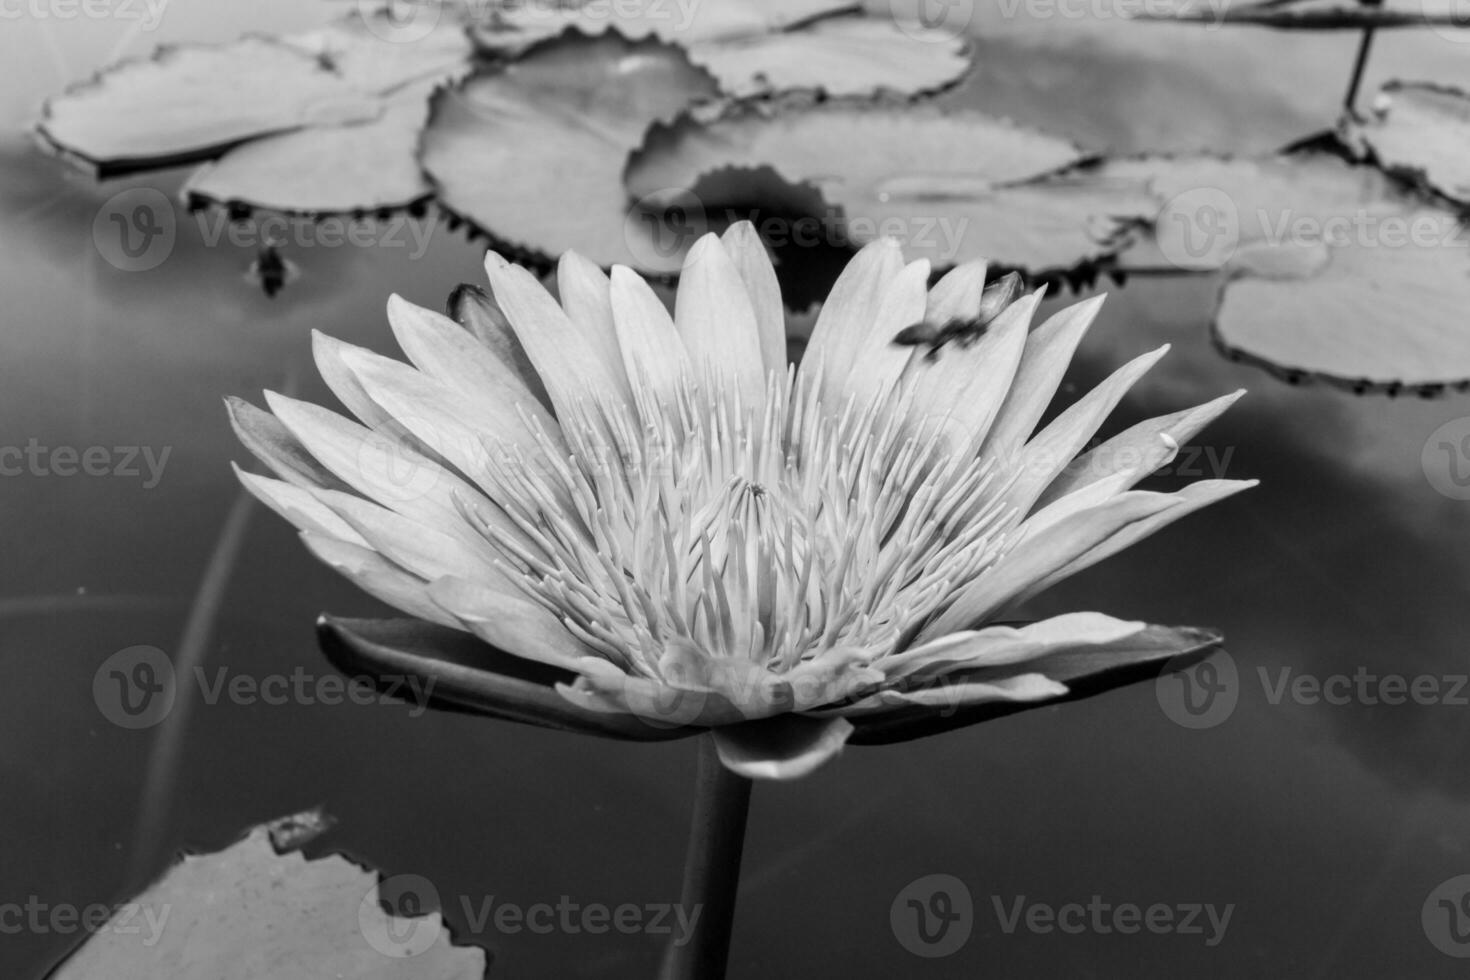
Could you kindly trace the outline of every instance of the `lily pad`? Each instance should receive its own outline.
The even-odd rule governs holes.
[[[1288,30],[1359,30],[1368,28],[1467,27],[1465,15],[1456,9],[1456,0],[1388,0],[1370,5],[1349,0],[1259,0],[1243,3],[1229,3],[1221,7],[1215,3],[1201,4],[1194,0],[1179,0],[1179,10],[1172,12],[1144,11],[1138,15],[1140,20],[1187,21],[1215,24],[1249,25]]]
[[[1316,377],[1357,391],[1429,393],[1470,379],[1470,345],[1464,312],[1470,308],[1470,236],[1456,215],[1377,170],[1321,153],[1300,153],[1259,159],[1153,158],[1110,162],[1107,170],[1129,177],[1150,176],[1155,194],[1165,202],[1155,219],[1155,238],[1119,259],[1125,271],[1220,271],[1224,277],[1215,326],[1216,341],[1231,355],[1257,363],[1293,381]]]
[[[430,704],[545,727],[625,739],[648,740],[679,738],[699,733],[696,728],[652,726],[629,716],[602,715],[576,707],[555,692],[554,685],[566,673],[504,654],[465,633],[417,620],[353,620],[324,617],[318,623],[319,642],[337,668],[359,675],[382,677],[388,683],[407,675],[434,678],[435,699]],[[904,707],[854,716],[852,744],[883,744],[911,740],[1046,705],[1093,696],[1116,687],[1156,678],[1162,671],[1188,668],[1214,651],[1222,643],[1219,635],[1209,630],[1153,626],[1123,641],[1089,648],[1087,653],[1056,654],[1037,668],[1069,686],[1066,694],[1038,701],[984,703],[945,712]],[[984,670],[965,676],[966,681],[985,681]]]
[[[688,115],[669,126],[656,128],[630,163],[626,180],[632,196],[645,200],[695,198],[709,211],[751,199],[745,179],[750,172],[769,170],[793,189],[808,187],[839,213],[823,226],[844,244],[859,245],[882,234],[900,238],[910,259],[925,258],[942,268],[978,257],[1035,272],[1061,271],[1111,256],[1127,244],[1133,227],[1158,209],[1145,180],[1101,173],[1078,147],[1065,140],[976,112],[948,112],[929,104],[907,105],[837,100],[782,110],[760,105],[741,105],[710,123]]]
[[[253,829],[243,840],[218,853],[185,857],[136,899],[124,905],[50,976],[55,980],[156,980],[161,977],[221,980],[259,980],[264,977],[351,977],[360,980],[479,980],[486,976],[486,953],[479,948],[454,946],[437,909],[409,918],[387,913],[380,905],[378,876],[337,855],[310,860],[293,850],[315,836],[322,824],[319,814],[302,814]]]
[[[472,25],[471,35],[484,52],[516,57],[535,45],[570,30],[593,37],[612,30],[631,41],[654,37],[671,44],[693,45],[705,42],[749,37],[792,29],[825,17],[860,10],[862,3],[851,0],[723,0],[719,3],[679,0],[657,0],[629,5],[603,0],[572,0],[562,3],[506,3]]]
[[[888,92],[909,96],[941,90],[961,79],[970,67],[965,40],[953,35],[924,35],[891,19],[871,17],[843,17],[823,20],[797,30],[746,38],[719,39],[689,45],[689,56],[694,63],[710,71],[726,94],[743,98],[807,89],[833,96],[862,96]]]
[[[46,103],[38,131],[44,140],[69,157],[89,164],[101,176],[189,163],[225,155],[219,166],[197,176],[192,189],[204,197],[305,211],[365,210],[415,200],[427,190],[414,162],[415,125],[422,125],[423,106],[434,87],[467,72],[472,48],[461,27],[448,23],[412,44],[394,43],[382,13],[367,19],[353,16],[317,31],[279,38],[248,36],[226,45],[184,45],[160,48],[152,58],[122,62]]]
[[[567,30],[595,37],[611,31],[633,40],[652,38],[684,47],[693,63],[708,70],[726,94],[742,98],[806,88],[831,95],[870,95],[886,90],[910,96],[938,90],[958,81],[970,67],[964,39],[890,17],[863,17],[860,4],[822,0],[783,3],[776,0],[731,0],[719,3],[680,3],[675,0],[637,4],[622,14],[618,3],[595,1],[546,9],[542,4],[513,4],[471,30],[481,50],[504,56],[518,54]]]
[[[680,49],[654,40],[630,41],[614,35],[589,39],[573,35],[537,48],[520,61],[490,69],[437,96],[422,142],[421,163],[436,185],[440,203],[523,254],[544,262],[572,248],[603,265],[623,263],[657,274],[677,270],[680,257],[648,245],[643,223],[628,219],[628,196],[621,179],[624,162],[650,125],[718,92],[712,79],[691,64]]]
[[[377,119],[334,126],[315,126],[253,140],[225,153],[220,159],[199,168],[186,182],[182,192],[191,200],[232,204],[243,203],[284,212],[322,214],[400,208],[428,198],[433,190],[417,161],[418,142],[428,115],[428,99],[435,85],[420,83],[386,99]]]
[[[1430,84],[1395,81],[1383,85],[1371,118],[1347,123],[1347,138],[1381,166],[1419,181],[1433,190],[1462,204],[1470,204],[1470,95],[1458,89]]]

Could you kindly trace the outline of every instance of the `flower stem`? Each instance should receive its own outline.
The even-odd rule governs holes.
[[[693,817],[685,865],[681,901],[684,913],[695,923],[685,942],[668,947],[660,980],[723,980],[725,973],[736,902],[752,781],[727,770],[719,759],[712,735],[699,736],[699,753]]]

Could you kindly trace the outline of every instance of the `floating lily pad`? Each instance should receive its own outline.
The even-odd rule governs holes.
[[[292,850],[320,832],[320,816],[306,814],[254,828],[244,840],[218,853],[185,857],[145,892],[123,906],[51,975],[54,980],[157,980],[164,977],[221,980],[259,980],[266,977],[351,977],[357,980],[482,980],[486,975],[486,954],[479,948],[454,946],[437,909],[403,918],[381,908],[378,876],[337,855],[311,860]]]
[[[186,45],[161,49],[150,59],[123,62],[48,102],[38,129],[43,138],[67,155],[90,164],[101,176],[224,157],[217,166],[197,176],[189,188],[203,197],[302,211],[364,210],[407,203],[428,191],[413,159],[416,136],[431,89],[468,71],[471,46],[460,27],[448,23],[411,44],[393,42],[382,13],[369,20],[354,16],[317,31],[281,38],[248,36],[226,46]]]
[[[1427,84],[1394,81],[1383,86],[1372,117],[1347,124],[1347,137],[1381,166],[1414,179],[1437,192],[1464,204],[1470,204],[1470,96],[1458,89]]]
[[[1156,195],[1165,202],[1156,218],[1156,238],[1122,256],[1119,263],[1127,270],[1221,272],[1225,277],[1215,323],[1216,339],[1230,354],[1258,363],[1291,380],[1318,378],[1363,392],[1432,391],[1470,379],[1470,341],[1465,314],[1470,308],[1470,235],[1454,213],[1405,188],[1380,171],[1317,152],[1258,159],[1160,158],[1114,161],[1105,169],[1125,177],[1149,176]]]
[[[378,210],[406,206],[429,197],[433,190],[417,161],[418,142],[428,115],[428,99],[434,86],[419,84],[387,99],[379,116],[369,121],[333,126],[316,126],[257,139],[241,145],[198,169],[185,184],[182,192],[192,200],[232,204],[239,203],[286,212],[319,214]]]
[[[711,123],[685,116],[671,126],[656,128],[630,163],[627,179],[629,193],[640,199],[695,197],[708,211],[752,198],[742,182],[748,172],[767,169],[790,185],[811,187],[840,214],[823,226],[855,246],[884,233],[901,239],[910,258],[927,258],[942,268],[977,257],[1037,272],[1067,269],[1113,255],[1127,243],[1131,227],[1157,210],[1145,180],[1100,173],[1071,142],[975,112],[946,112],[932,105],[898,105],[836,100],[783,111],[759,105],[741,106]]]
[[[628,219],[628,195],[621,180],[624,161],[652,123],[717,94],[713,80],[689,62],[681,50],[654,40],[630,41],[614,35],[591,39],[573,35],[537,48],[520,61],[492,69],[438,95],[422,143],[421,163],[436,184],[440,203],[513,248],[545,262],[571,248],[604,265],[623,263],[651,272],[674,272],[681,257],[647,245],[645,225]]]
[[[1245,3],[1231,3],[1221,6],[1215,3],[1200,3],[1195,0],[1179,0],[1177,11],[1166,12],[1144,11],[1137,16],[1141,20],[1188,21],[1215,24],[1249,25],[1288,30],[1358,30],[1366,28],[1467,27],[1467,22],[1463,12],[1456,9],[1456,0],[1391,0],[1371,5],[1350,0],[1257,0]]]
[[[884,91],[912,95],[940,90],[959,80],[970,67],[964,40],[957,36],[923,36],[890,19],[869,17],[843,17],[819,21],[797,30],[754,37],[715,40],[689,45],[690,60],[708,70],[719,82],[724,93],[743,98],[801,89],[816,90],[835,97],[869,95]]]
[[[718,3],[705,3],[700,0],[658,0],[630,5],[604,0],[571,0],[561,3],[509,3],[492,8],[488,16],[476,20],[470,31],[477,45],[485,52],[515,56],[570,29],[592,37],[612,30],[631,41],[654,37],[671,44],[692,45],[711,41],[744,38],[791,29],[828,16],[860,10],[862,4],[853,0],[724,0]]]
[[[621,15],[617,3],[594,1],[579,5],[512,4],[471,29],[480,49],[504,56],[520,53],[567,30],[595,37],[612,31],[632,40],[653,38],[684,47],[693,63],[708,70],[726,94],[742,98],[806,88],[832,95],[871,95],[884,90],[910,95],[938,90],[959,80],[969,68],[964,39],[890,17],[862,17],[860,4],[827,0],[730,0],[718,3],[680,3],[674,0],[636,5]]]

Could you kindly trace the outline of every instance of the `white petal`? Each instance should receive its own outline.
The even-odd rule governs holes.
[[[915,425],[943,422],[956,452],[974,453],[985,438],[1002,406],[1026,344],[1031,318],[1045,291],[1039,290],[1014,302],[993,321],[981,339],[968,349],[955,345],[946,345],[932,361],[926,354],[917,353],[905,370],[905,387],[911,395],[910,416]]]
[[[761,238],[750,221],[740,221],[730,226],[722,237],[722,241],[746,288],[756,320],[764,371],[767,376],[773,371],[779,376],[785,374],[787,362],[785,312],[778,281],[769,255]]]
[[[1191,409],[1141,422],[1074,460],[1050,485],[1037,502],[1042,506],[1105,478],[1123,476],[1128,488],[1171,460],[1180,446],[1185,444],[1219,416],[1244,394],[1245,390],[1241,389]]]
[[[452,533],[473,533],[455,505],[453,495],[457,492],[471,499],[483,497],[478,491],[443,467],[391,437],[362,426],[321,407],[267,391],[266,398],[272,411],[318,462],[358,493],[424,524]]]
[[[1051,316],[1028,336],[1015,377],[987,440],[985,452],[1002,458],[1012,458],[1030,436],[1053,398],[1079,343],[1094,320],[1105,298],[1105,294],[1070,306]]]
[[[373,429],[393,429],[391,415],[370,399],[344,359],[349,351],[371,352],[313,329],[311,337],[313,357],[319,373],[329,388],[347,410],[365,425]]]
[[[494,647],[523,658],[575,671],[576,663],[591,653],[552,614],[522,596],[470,580],[450,577],[435,581],[428,591],[431,599],[468,629]]]
[[[612,271],[611,285],[615,326],[626,372],[634,389],[641,397],[661,401],[672,401],[689,371],[689,363],[682,340],[667,309],[644,279],[627,267],[615,266]]]
[[[987,264],[984,260],[972,260],[957,266],[943,277],[930,292],[927,317],[934,322],[973,317],[980,306],[985,284]]]
[[[1021,627],[992,626],[979,630],[952,634],[881,660],[881,667],[890,682],[904,678],[936,676],[953,671],[1008,666],[1047,656],[1060,650],[1107,644],[1130,636],[1146,628],[1143,622],[1121,620],[1095,612],[1077,612],[1057,616]]]
[[[514,406],[496,403],[493,398],[467,400],[440,382],[407,365],[362,350],[346,353],[344,360],[369,397],[418,440],[491,494],[496,486],[489,476],[493,463],[491,452],[503,445],[516,446],[533,453],[539,446]],[[560,448],[559,430],[552,430],[552,445]]]
[[[259,500],[300,530],[340,539],[359,546],[367,546],[367,542],[343,519],[319,501],[310,489],[246,472],[234,465],[235,473],[247,490]]]
[[[300,488],[321,487],[345,489],[347,485],[320,464],[280,420],[273,415],[237,397],[229,397],[225,400],[233,431],[244,446],[282,480]]]
[[[427,581],[448,575],[484,578],[496,581],[503,590],[511,588],[494,566],[497,555],[484,540],[464,535],[451,535],[419,523],[362,498],[333,491],[315,491],[318,501],[339,516],[366,545],[402,568]]]
[[[309,550],[318,558],[354,582],[357,586],[376,598],[415,617],[455,628],[462,628],[460,624],[431,601],[428,596],[426,583],[403,570],[372,550],[325,536],[304,532],[301,537]]]
[[[820,312],[802,362],[802,373],[820,370],[826,387],[826,378],[838,383],[850,370],[859,345],[876,315],[891,280],[903,270],[901,247],[892,238],[882,238],[867,245],[850,261],[838,278]]]
[[[1068,693],[1066,685],[1050,679],[1039,673],[1029,673],[983,682],[942,683],[915,691],[881,691],[850,707],[844,712],[849,716],[858,716],[876,710],[890,710],[896,707],[915,706],[952,710],[968,705],[999,701],[1028,702],[1058,697]]]
[[[524,412],[552,432],[556,431],[555,420],[524,382],[518,370],[498,358],[496,354],[449,318],[410,303],[395,294],[388,301],[388,315],[395,337],[409,359],[420,371],[451,389],[482,413],[496,417]]]
[[[836,404],[829,400],[829,407],[840,410],[848,394],[856,392],[861,406],[867,399],[879,398],[898,380],[913,357],[920,356],[913,348],[894,343],[893,338],[906,327],[924,319],[928,300],[928,284],[930,265],[927,260],[919,260],[908,265],[890,281],[871,320],[856,345],[856,355],[848,372],[842,376],[828,376],[840,394]]]
[[[915,642],[923,643],[943,635],[979,625],[1034,585],[1129,527],[1170,508],[1176,502],[1171,495],[1130,491],[1112,498],[1100,506],[1065,518],[1033,535],[1025,534],[992,566],[960,593],[946,611],[921,631]]]
[[[1162,528],[1210,504],[1217,502],[1258,484],[1257,480],[1202,480],[1187,486],[1173,494],[1160,495],[1173,500],[1170,507],[1139,521],[1131,523],[1095,546],[1077,555],[1060,567],[1016,595],[1013,602],[1018,603],[1142,540]]]
[[[508,319],[488,291],[474,285],[462,284],[450,295],[449,308],[450,317],[462,325],[479,343],[487,348],[496,361],[505,365],[516,374],[521,386],[530,391],[548,411],[552,405],[543,383],[535,370]]]
[[[1129,362],[1063,412],[1021,449],[1018,459],[1001,458],[1002,465],[1006,470],[1020,474],[1006,496],[1009,504],[1017,508],[1020,514],[1028,513],[1047,486],[1076,456],[1127,392],[1170,349],[1167,344]]]
[[[840,717],[822,719],[797,715],[784,715],[745,724],[714,729],[712,733],[720,760],[731,771],[751,779],[792,780],[808,775],[839,753],[854,729],[851,723]]]
[[[510,264],[494,252],[488,253],[485,265],[497,303],[505,313],[529,359],[544,384],[559,417],[570,417],[578,405],[588,400],[626,399],[630,395],[622,369],[615,336],[603,334],[602,324],[574,322],[526,269]]]
[[[719,238],[710,233],[699,239],[690,250],[683,266],[675,303],[675,324],[699,380],[709,371],[740,393],[742,404],[748,408],[761,406],[765,399],[765,371],[755,314],[743,280]]]

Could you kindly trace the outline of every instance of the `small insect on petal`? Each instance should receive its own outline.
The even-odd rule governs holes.
[[[1012,303],[1021,290],[1022,280],[1018,273],[1012,272],[986,287],[975,315],[969,318],[956,317],[940,322],[925,320],[906,326],[895,335],[892,342],[899,346],[929,345],[928,359],[936,359],[939,348],[954,339],[966,349],[983,337],[991,322]]]

